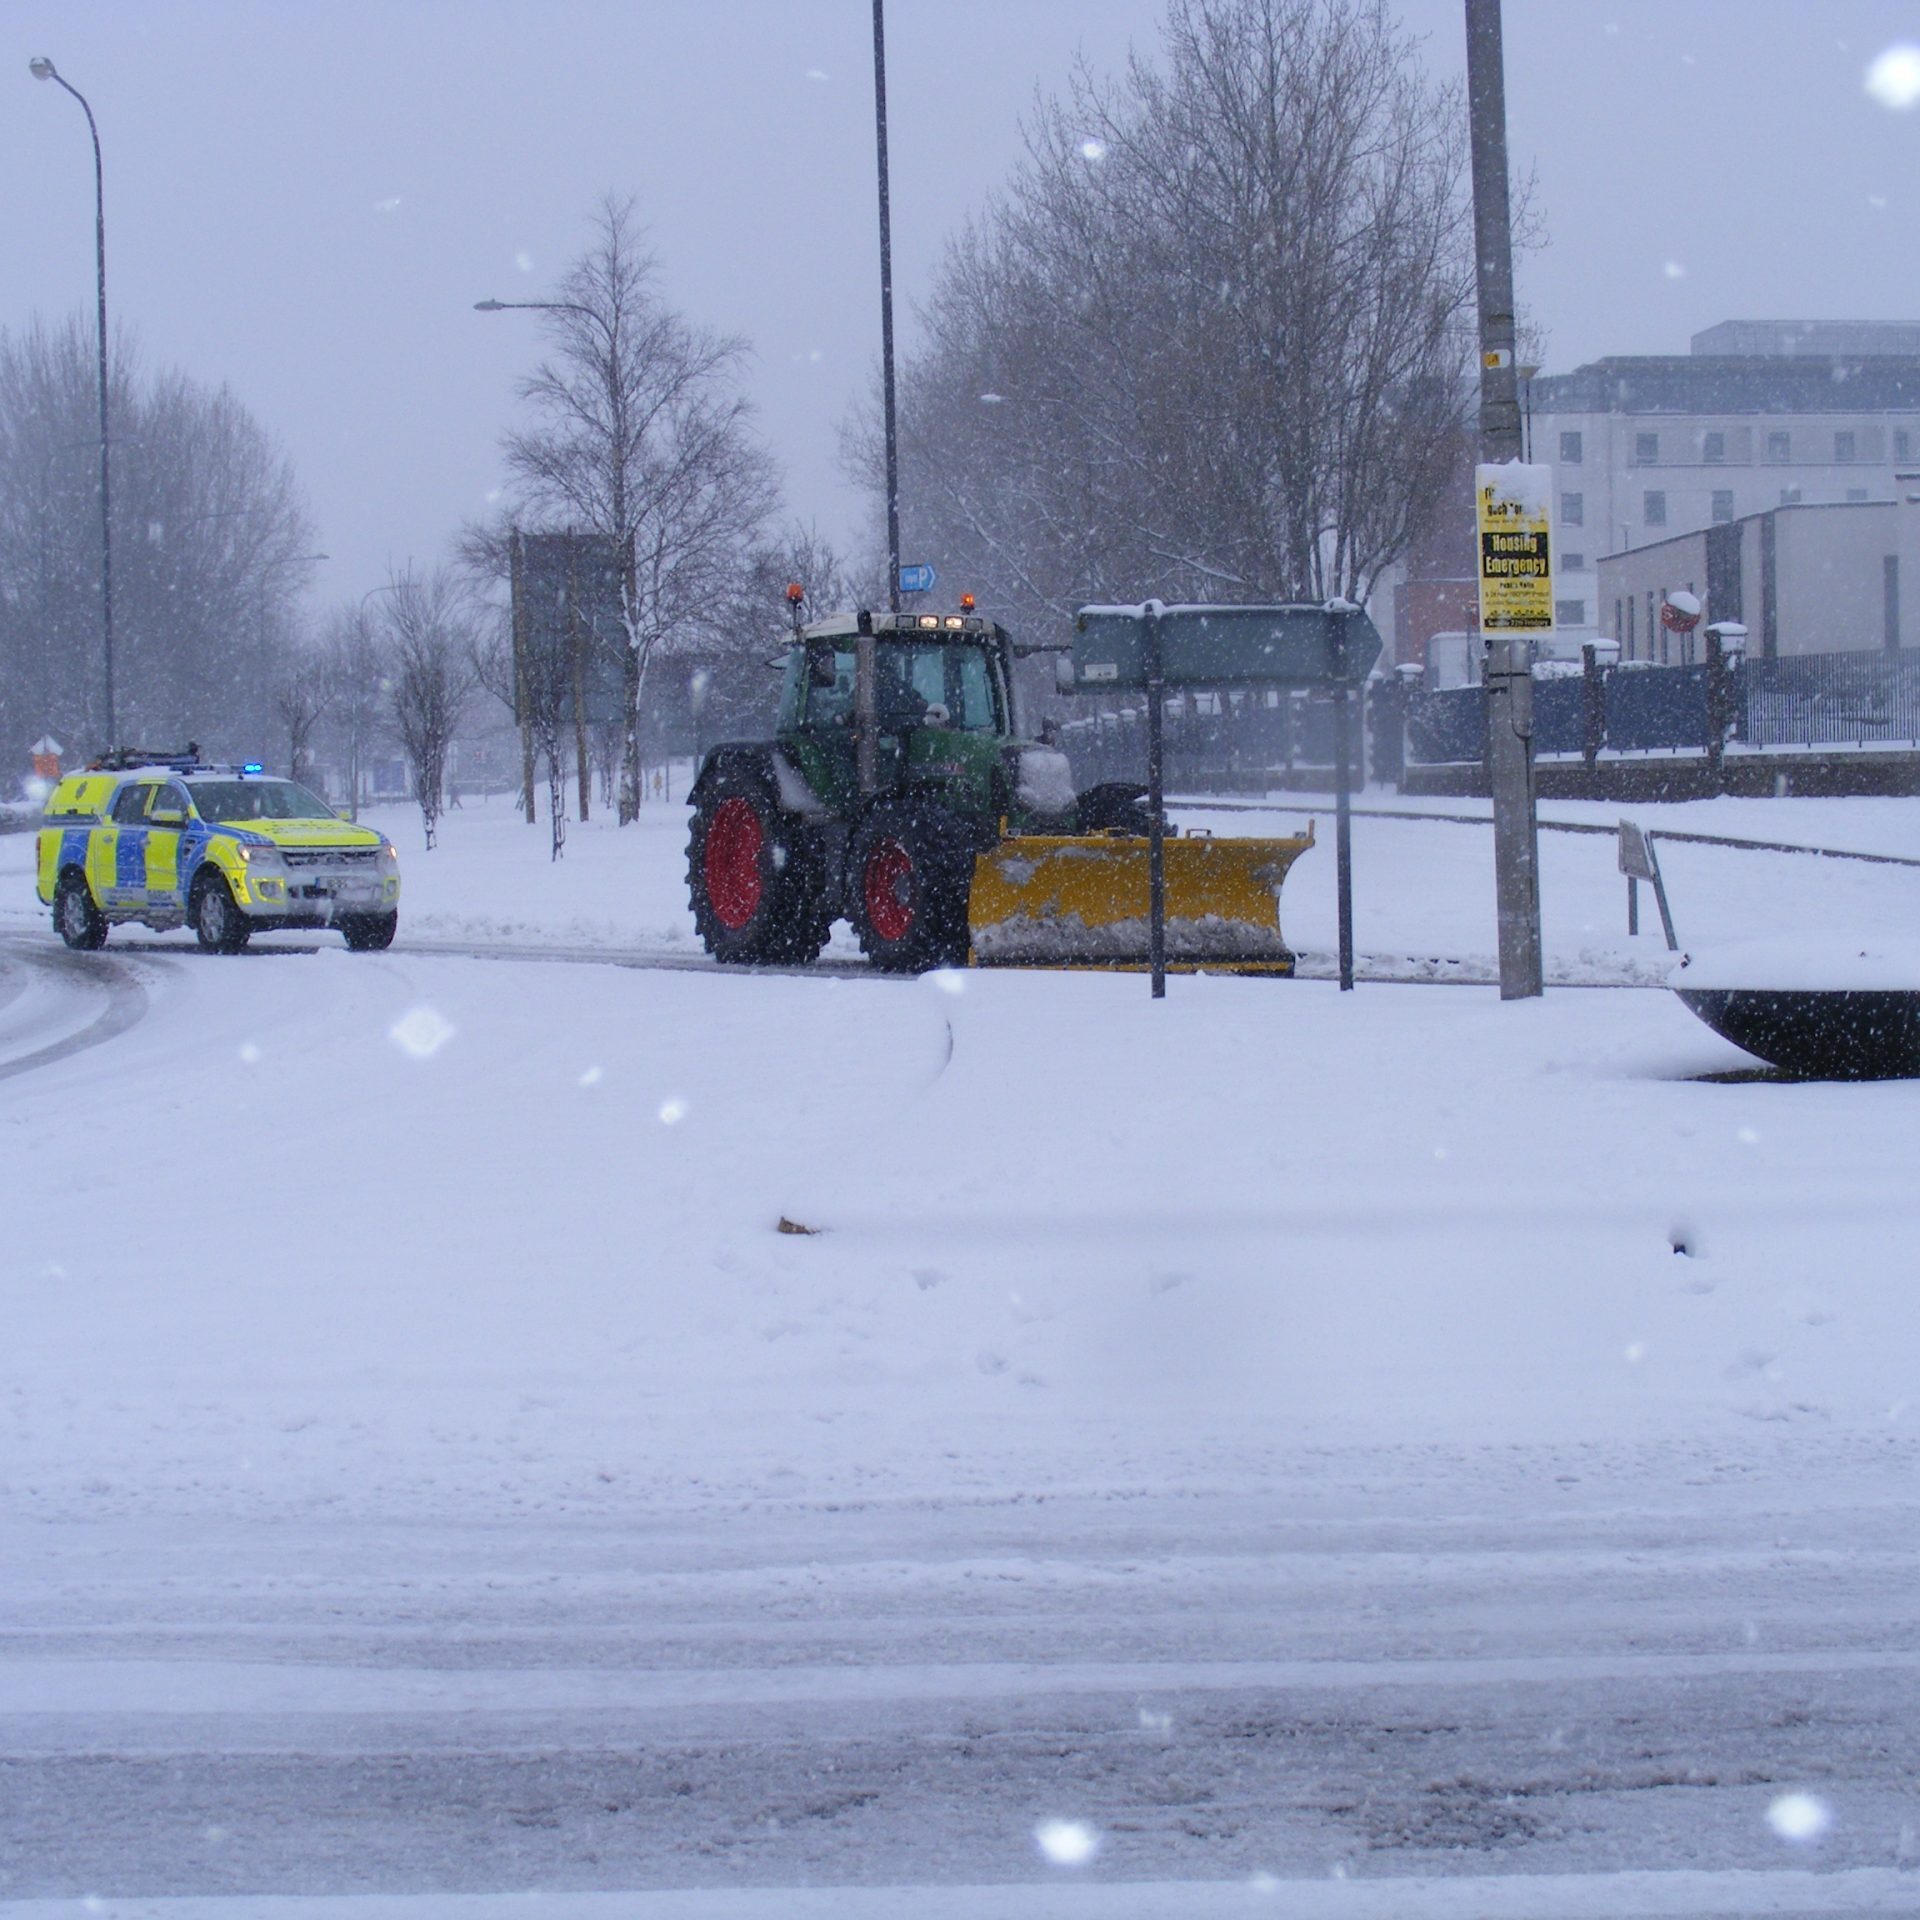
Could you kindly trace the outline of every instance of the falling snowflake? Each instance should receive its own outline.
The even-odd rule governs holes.
[[[1108,149],[1105,143],[1097,138],[1090,137],[1080,142],[1079,151],[1082,157],[1090,162],[1099,162],[1107,156]]]
[[[1781,1839],[1796,1843],[1808,1843],[1821,1837],[1832,1824],[1831,1810],[1819,1797],[1803,1792],[1791,1792],[1777,1796],[1770,1804],[1767,1813],[1768,1824]]]
[[[517,251],[514,257],[514,264],[517,270],[524,274],[530,274],[534,269],[534,262],[528,250],[522,249]]]
[[[256,1043],[249,1041],[242,1044],[238,1050],[238,1056],[242,1063],[250,1065],[257,1064],[262,1057],[261,1049]]]
[[[673,1097],[663,1102],[658,1111],[658,1117],[663,1124],[670,1126],[679,1124],[686,1116],[688,1110],[687,1105],[681,1098]]]
[[[951,996],[957,996],[965,994],[967,983],[964,971],[953,967],[944,967],[932,970],[923,978],[935,989]]]
[[[1687,269],[1683,264],[1673,260],[1667,260],[1663,269],[1665,277],[1671,280],[1679,280],[1686,276]]]
[[[1035,1840],[1046,1859],[1056,1866],[1076,1867],[1088,1864],[1099,1850],[1100,1836],[1088,1823],[1069,1820],[1047,1820],[1035,1828]]]
[[[422,1005],[411,1010],[389,1029],[389,1036],[401,1049],[417,1059],[425,1060],[432,1057],[454,1037],[455,1029],[436,1009]]]
[[[1904,43],[1891,46],[1878,55],[1867,69],[1864,86],[1869,95],[1886,107],[1901,110],[1911,109],[1920,99],[1920,46]]]
[[[584,1088],[591,1087],[599,1084],[604,1077],[604,1071],[600,1066],[594,1065],[586,1069],[579,1077],[578,1084]]]
[[[398,211],[402,203],[400,196],[394,195],[377,200],[374,204],[374,210],[379,213],[388,214]]]

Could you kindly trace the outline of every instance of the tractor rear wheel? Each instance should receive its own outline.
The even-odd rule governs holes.
[[[811,833],[780,808],[771,781],[746,768],[721,769],[701,784],[688,845],[689,896],[697,928],[708,951],[720,962],[739,964],[802,964],[813,961],[826,943],[830,922],[825,908],[823,863]]]
[[[916,972],[965,963],[968,950],[968,905],[973,857],[952,817],[935,804],[892,800],[878,805],[850,838],[847,873],[851,916],[860,944],[874,966],[887,970]]]

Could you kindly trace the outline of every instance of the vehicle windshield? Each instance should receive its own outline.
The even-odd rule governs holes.
[[[222,823],[252,820],[276,820],[332,819],[338,817],[324,801],[296,781],[279,779],[195,782],[191,790],[195,809],[203,820]]]
[[[945,710],[945,726],[987,732],[1002,730],[996,674],[989,650],[980,645],[946,642],[882,641],[876,648],[876,708],[882,728],[924,723],[935,706]],[[813,726],[844,724],[853,718],[855,655],[850,648],[833,651],[834,682],[808,688],[806,722]]]

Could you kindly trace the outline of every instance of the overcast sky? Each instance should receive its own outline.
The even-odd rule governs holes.
[[[474,313],[477,298],[540,299],[586,239],[592,205],[609,190],[637,195],[671,300],[699,321],[752,341],[751,388],[794,515],[845,541],[863,518],[835,460],[835,428],[878,364],[870,0],[158,0],[9,0],[0,21],[0,327],[93,311],[93,177],[84,118],[70,97],[28,75],[29,56],[44,54],[90,99],[105,153],[110,317],[136,335],[146,361],[230,385],[292,456],[326,553],[315,594],[355,597],[409,559],[430,564],[500,483],[497,437],[513,415],[512,382],[537,354],[537,315]],[[1891,44],[1920,38],[1920,8],[1887,0],[1508,0],[1505,70],[1516,168],[1533,167],[1547,245],[1520,264],[1520,298],[1545,333],[1551,371],[1616,352],[1685,352],[1689,334],[1724,317],[1920,318],[1920,111],[1890,111],[1863,89],[1868,64]],[[890,0],[888,38],[896,287],[904,346],[914,339],[911,305],[951,231],[1006,177],[1034,90],[1058,91],[1077,50],[1099,70],[1156,47],[1161,0]],[[1402,11],[1440,75],[1463,72],[1462,0],[1408,0]]]

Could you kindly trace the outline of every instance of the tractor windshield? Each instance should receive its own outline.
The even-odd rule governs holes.
[[[876,647],[876,710],[882,728],[935,723],[966,731],[1004,732],[1003,699],[991,654],[985,646],[938,641],[882,641]],[[854,707],[855,654],[851,649],[810,648],[805,681],[804,724],[814,727],[850,724]]]

